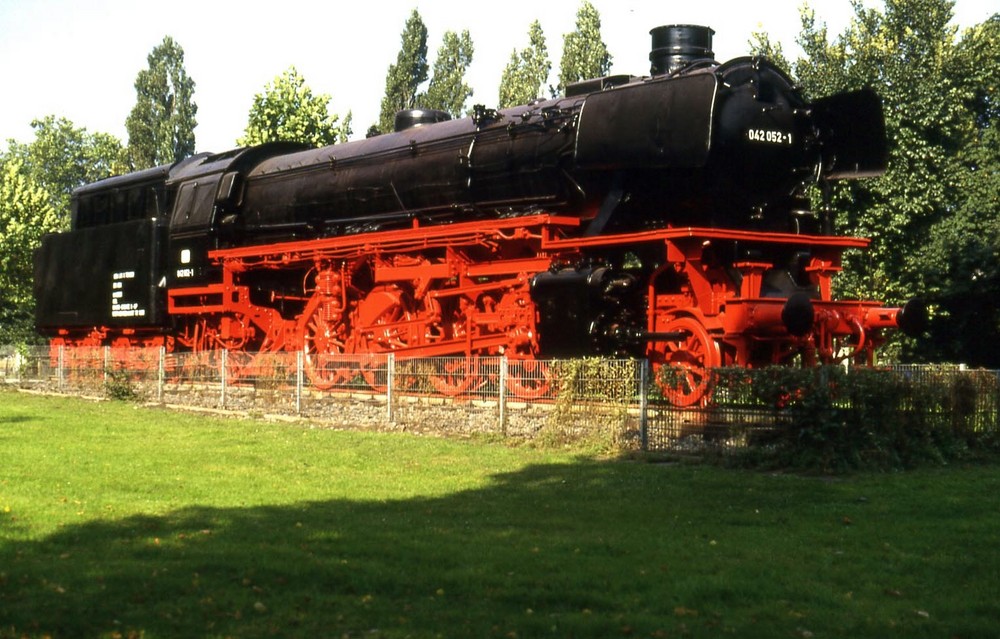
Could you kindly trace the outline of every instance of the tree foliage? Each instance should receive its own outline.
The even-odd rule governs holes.
[[[839,231],[873,238],[872,247],[864,254],[849,255],[840,282],[843,294],[897,301],[924,294],[938,313],[929,338],[909,346],[911,357],[963,361],[1000,367],[1000,346],[976,347],[976,343],[1000,344],[1000,300],[996,293],[1000,280],[996,259],[1000,209],[997,193],[998,61],[1000,57],[1000,18],[996,16],[958,36],[951,25],[954,3],[949,0],[886,0],[884,10],[855,3],[855,16],[846,31],[832,40],[813,10],[804,8],[799,42],[806,54],[794,63],[794,74],[811,98],[867,86],[875,88],[883,98],[891,155],[885,177],[837,186],[833,203],[840,212]],[[766,37],[758,39],[759,50],[775,54]],[[975,328],[975,335],[958,333],[961,327]]]
[[[427,29],[418,11],[414,9],[407,21],[401,36],[401,46],[396,62],[389,67],[386,79],[385,92],[381,104],[379,122],[369,130],[369,136],[373,133],[385,133],[393,131],[396,113],[401,110],[415,107],[419,86],[428,79],[429,66],[427,56]]]
[[[601,36],[601,20],[599,12],[588,0],[584,0],[577,12],[575,30],[564,35],[563,51],[560,64],[559,83],[553,93],[562,94],[568,84],[582,80],[607,76],[611,68],[612,58]]]
[[[70,197],[72,190],[85,184],[129,171],[128,156],[120,141],[112,135],[100,132],[90,133],[84,128],[77,128],[68,119],[50,115],[32,122],[36,139],[27,144],[9,141],[8,156],[21,162],[21,170],[31,183],[41,188],[49,195],[51,204],[58,217],[61,226],[66,227],[69,221]]]
[[[502,73],[499,91],[499,106],[504,108],[528,103],[540,96],[547,81],[551,66],[548,55],[545,37],[540,23],[536,20],[530,26],[528,32],[529,45],[519,52],[515,49],[511,55],[510,61]]]
[[[468,29],[459,34],[449,31],[444,34],[442,44],[437,53],[429,86],[426,92],[417,98],[417,104],[422,107],[442,110],[457,118],[462,116],[467,99],[473,95],[473,90],[465,81],[465,73],[473,58],[474,48]]]
[[[182,47],[167,35],[160,45],[156,46],[148,56],[148,68],[140,71],[135,79],[136,103],[126,121],[128,136],[128,149],[133,168],[137,170],[174,162],[194,154],[197,105],[192,101],[195,83],[187,74],[184,67],[184,53]]]
[[[8,155],[0,160],[0,343],[17,343],[31,340],[33,334],[32,257],[44,234],[56,230],[59,225],[58,217],[52,203],[52,196],[29,176],[22,158]]]
[[[952,57],[952,72],[964,78],[961,99],[965,105],[963,144],[955,151],[954,196],[947,214],[931,230],[927,243],[915,254],[917,288],[937,307],[930,337],[923,346],[923,354],[930,359],[954,359],[974,365],[1000,368],[1000,116],[1000,16],[994,15],[991,19],[965,32]]]
[[[34,340],[32,281],[33,253],[45,233],[69,227],[70,196],[73,189],[84,184],[128,171],[127,155],[118,138],[104,133],[89,133],[83,128],[77,128],[69,120],[51,115],[32,122],[36,139],[26,144],[10,140],[7,151],[0,155],[0,343],[28,342]]]
[[[249,146],[275,141],[289,141],[302,142],[318,147],[347,141],[351,133],[351,113],[347,114],[342,124],[338,124],[339,115],[330,113],[327,107],[332,97],[326,94],[315,95],[293,65],[266,86],[263,92],[256,94],[248,115],[248,123],[243,136],[235,142],[240,146]]]

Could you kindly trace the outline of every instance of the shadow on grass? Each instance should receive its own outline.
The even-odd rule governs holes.
[[[639,625],[646,633],[658,631],[657,620],[674,609],[674,603],[650,596],[661,577],[644,548],[643,534],[652,534],[660,525],[646,519],[639,495],[628,483],[650,477],[648,472],[636,475],[624,464],[581,464],[531,467],[495,478],[491,487],[438,497],[381,502],[332,501],[249,508],[188,507],[162,516],[135,516],[71,526],[40,541],[0,544],[0,637],[29,635],[58,637],[337,636],[517,636],[621,633]]]
[[[873,494],[874,485],[621,463],[581,463],[540,465],[496,476],[487,487],[444,495],[389,501],[334,500],[248,508],[187,507],[161,516],[133,516],[72,525],[40,541],[7,540],[0,545],[0,637],[443,637],[804,636],[824,629],[829,636],[991,636],[998,608],[988,584],[996,569],[995,544],[988,544],[1000,514],[983,509],[979,485],[997,483],[990,471],[922,479],[951,497],[937,500],[901,481]]]
[[[0,424],[21,424],[34,422],[39,424],[42,420],[32,416],[15,414],[15,415],[0,416]]]

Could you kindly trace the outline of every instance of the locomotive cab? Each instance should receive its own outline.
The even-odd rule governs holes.
[[[276,142],[250,148],[242,148],[219,154],[200,154],[175,167],[166,185],[177,194],[170,215],[170,239],[168,283],[171,288],[202,285],[219,279],[219,270],[209,262],[208,252],[222,246],[236,244],[246,240],[241,235],[242,226],[241,209],[246,172],[265,158],[308,148],[308,146],[296,143]]]

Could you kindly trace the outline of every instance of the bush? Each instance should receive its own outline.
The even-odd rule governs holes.
[[[830,366],[809,369],[782,367],[755,369],[719,369],[713,379],[713,410],[768,407],[772,412],[774,426],[767,443],[736,454],[733,459],[746,463],[833,472],[856,469],[887,469],[908,468],[924,463],[942,463],[965,456],[973,449],[997,449],[996,376],[979,376],[969,373],[941,373],[907,376],[893,371],[863,368],[844,369]]]
[[[105,370],[104,388],[105,394],[109,399],[120,401],[136,401],[140,399],[140,395],[133,384],[132,375],[128,370],[120,369],[109,369]]]
[[[629,406],[636,402],[637,382],[637,367],[633,360],[612,360],[597,358],[583,358],[556,362],[550,369],[554,397],[553,408],[539,435],[539,441],[548,446],[562,446],[571,445],[606,454],[619,453],[628,447],[637,434],[630,431]]]

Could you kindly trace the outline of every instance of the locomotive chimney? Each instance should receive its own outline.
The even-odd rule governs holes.
[[[654,28],[649,32],[653,39],[649,56],[651,64],[650,74],[654,76],[674,73],[696,60],[714,58],[712,47],[712,37],[715,32],[710,27],[695,25],[667,25]]]
[[[446,121],[451,119],[451,115],[443,110],[414,108],[398,111],[395,117],[394,124],[394,131],[399,132],[414,127]]]

